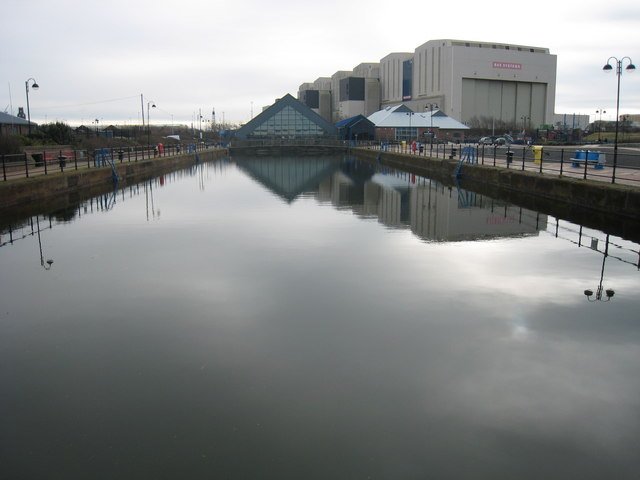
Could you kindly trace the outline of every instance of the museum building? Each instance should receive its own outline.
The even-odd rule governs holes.
[[[532,128],[553,122],[555,99],[557,59],[547,48],[490,42],[441,39],[427,41],[412,52],[396,52],[388,54],[377,63],[361,63],[351,71],[338,71],[330,77],[321,77],[313,82],[304,83],[299,87],[298,98],[322,117],[333,123],[360,114],[367,116],[386,107],[403,103],[416,112],[424,112],[437,108],[448,116],[470,126],[485,126],[493,122],[500,122]]]

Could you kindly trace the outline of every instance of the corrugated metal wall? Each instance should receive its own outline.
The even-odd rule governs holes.
[[[462,82],[462,116],[461,121],[468,122],[475,118],[485,117],[489,116],[508,123],[521,124],[523,117],[529,117],[528,125],[536,126],[544,122],[547,88],[545,84],[525,82],[502,81],[465,78]]]

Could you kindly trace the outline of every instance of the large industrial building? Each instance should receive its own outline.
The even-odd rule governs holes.
[[[417,113],[437,108],[449,116],[469,126],[488,127],[497,124],[529,129],[553,123],[557,59],[547,48],[489,42],[441,39],[428,41],[411,52],[397,52],[388,54],[377,63],[362,63],[350,71],[339,71],[330,77],[320,77],[314,82],[304,83],[299,87],[298,98],[328,121],[335,122],[357,115],[367,116],[386,107],[403,103]]]

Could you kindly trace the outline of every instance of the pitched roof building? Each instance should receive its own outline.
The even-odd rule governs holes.
[[[29,122],[25,119],[21,117],[15,116],[2,112],[0,112],[0,134],[7,135],[24,135],[28,134],[29,128]],[[32,127],[37,125],[33,122],[31,122]]]
[[[413,112],[405,103],[391,107],[387,107],[372,114],[367,118],[376,126],[376,139],[381,140],[410,141],[414,140],[421,141],[428,141],[432,138],[445,141],[463,140],[465,131],[470,128],[439,110],[435,110],[423,112]]]
[[[235,138],[250,140],[277,139],[303,139],[325,137],[335,138],[337,134],[337,128],[328,122],[308,107],[287,93],[286,95],[277,101],[235,132]]]

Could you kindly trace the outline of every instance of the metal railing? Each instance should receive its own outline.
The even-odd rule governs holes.
[[[613,154],[606,153],[602,156],[602,150],[593,148],[528,146],[524,145],[495,146],[471,144],[394,144],[367,142],[360,142],[357,147],[429,158],[458,160],[465,149],[473,149],[474,163],[510,169],[577,178],[640,186],[640,153],[617,153],[615,179],[612,168]]]
[[[105,160],[106,155],[115,164],[129,162],[134,162],[197,152],[214,148],[212,144],[194,144],[154,145],[127,147],[113,147],[94,150],[56,149],[47,148],[40,151],[32,151],[19,154],[0,154],[0,160],[2,172],[2,180],[7,181],[17,178],[29,178],[35,176],[63,172],[70,169],[74,170],[98,168],[108,168],[109,166]]]

